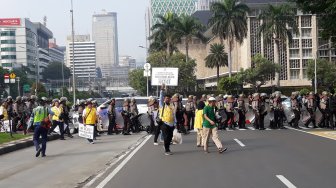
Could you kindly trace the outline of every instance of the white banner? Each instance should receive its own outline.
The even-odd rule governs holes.
[[[152,68],[152,75],[151,84],[154,86],[159,86],[163,84],[167,85],[168,86],[178,86],[178,72],[179,72],[178,68]]]
[[[10,132],[10,126],[9,128],[10,124],[9,120],[5,120],[4,122],[3,120],[3,128],[2,126],[0,132]]]
[[[81,137],[89,139],[93,139],[94,130],[94,126],[89,125],[85,126],[84,124],[79,124],[79,129],[78,127],[79,133],[77,134]]]

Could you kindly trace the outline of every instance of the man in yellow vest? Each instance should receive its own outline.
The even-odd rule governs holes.
[[[165,94],[165,89],[166,91],[165,85],[161,86],[160,96],[160,100],[159,107],[160,107],[159,116],[164,124],[161,127],[162,133],[164,140],[165,155],[172,155],[172,153],[170,150],[170,145],[172,140],[173,134],[174,129],[176,125],[176,113],[174,109],[175,109],[172,103],[170,103],[171,101],[171,96],[167,94]]]
[[[83,112],[83,116],[84,124],[87,126],[91,126],[95,127],[98,120],[98,114],[96,108],[93,107],[91,99],[87,101],[87,106],[84,110]],[[94,143],[93,139],[88,139],[89,143],[94,144]],[[94,139],[96,135],[96,130],[94,127]]]

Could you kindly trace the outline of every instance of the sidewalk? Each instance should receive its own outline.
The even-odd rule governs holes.
[[[15,151],[35,145],[33,143],[33,136],[29,136],[29,137],[22,139],[17,140],[2,144],[0,144],[0,155],[6,154],[11,152]],[[52,135],[48,136],[48,141],[51,141],[59,138],[59,135]]]

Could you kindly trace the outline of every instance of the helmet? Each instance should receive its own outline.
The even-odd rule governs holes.
[[[322,94],[324,96],[328,96],[330,94],[326,91],[323,91]]]
[[[31,95],[30,98],[32,100],[36,100],[38,98],[34,95]]]
[[[193,95],[189,95],[188,98],[189,99],[193,99]]]
[[[135,98],[131,98],[131,102],[135,103],[136,102]]]
[[[85,104],[85,100],[81,99],[79,102],[79,104]]]
[[[261,92],[260,97],[267,97],[267,94],[266,93],[262,93]]]
[[[126,98],[125,97],[124,102],[129,102],[129,100],[130,99]]]
[[[22,101],[27,101],[28,99],[28,97],[27,96],[23,96],[22,99]]]
[[[224,98],[225,100],[228,96],[226,93],[224,96]]]
[[[8,96],[7,99],[8,100],[6,101],[13,100],[12,96]]]
[[[22,100],[22,97],[21,96],[17,96],[16,99],[17,102]]]
[[[309,92],[309,95],[314,95],[314,92]]]
[[[45,104],[46,103],[48,99],[45,97],[41,97],[39,101],[41,105],[42,104]]]
[[[239,97],[241,98],[245,98],[245,95],[244,94],[240,94]]]
[[[254,93],[253,96],[253,98],[260,96],[260,94],[258,93]]]
[[[67,100],[67,98],[65,97],[61,97],[60,100],[60,102],[66,102]]]

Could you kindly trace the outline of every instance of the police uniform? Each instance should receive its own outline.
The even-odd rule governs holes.
[[[188,130],[193,130],[194,128],[194,121],[195,115],[196,105],[193,99],[193,97],[191,94],[188,98],[188,100],[186,104],[185,105],[185,111],[187,118],[187,122]]]
[[[246,129],[245,122],[246,124],[246,115],[245,115],[247,110],[246,109],[245,103],[244,96],[245,95],[241,94],[238,99],[237,101],[237,105],[239,117],[238,124],[240,129]]]
[[[330,111],[329,113],[329,101],[328,92],[324,91],[322,94],[322,98],[320,100],[319,107],[321,111],[322,115],[321,123],[320,121],[319,127],[322,127],[329,128],[329,117],[330,119],[329,115]]]
[[[259,129],[261,130],[265,130],[264,121],[266,114],[267,116],[266,100],[267,94],[265,93],[261,93],[260,96],[260,110],[259,125]]]
[[[140,132],[140,127],[139,123],[140,124],[138,120],[138,117],[137,117],[139,113],[138,110],[137,106],[136,101],[133,97],[131,100],[130,107],[130,114],[131,126],[132,132],[136,132],[134,133]]]
[[[274,112],[274,126],[275,128],[279,128],[283,129],[284,128],[283,125],[283,119],[284,115],[282,114],[284,114],[281,100],[280,95],[281,97],[281,93],[276,93],[275,98],[273,100],[273,105],[272,105]]]
[[[310,92],[305,104],[308,112],[310,116],[306,123],[305,122],[305,127],[307,127],[308,128],[310,123],[313,123],[313,128],[317,128],[316,123],[315,116],[316,104],[315,97],[313,92]]]
[[[259,129],[260,127],[260,109],[261,111],[260,94],[258,93],[254,93],[252,97],[253,97],[252,100],[251,104],[255,117],[254,124],[254,128]]]
[[[108,116],[109,120],[108,131],[108,135],[112,135],[113,134],[113,130],[117,135],[119,132],[117,129],[116,124],[116,120],[115,103],[115,99],[112,99],[110,102],[109,106],[108,107]]]
[[[300,104],[298,100],[298,96],[297,92],[293,92],[291,98],[291,108],[293,111],[295,116],[293,120],[291,120],[293,121],[289,123],[295,128],[299,128],[299,125],[298,125],[300,118]]]
[[[230,129],[234,129],[235,120],[234,119],[234,101],[233,96],[229,95],[227,98],[227,104],[226,102],[225,107],[227,115],[227,124],[229,128]]]
[[[125,99],[123,105],[122,114],[121,112],[124,121],[123,134],[126,135],[130,135],[130,115],[131,117],[130,110],[130,104],[129,106],[130,101],[129,99]]]

